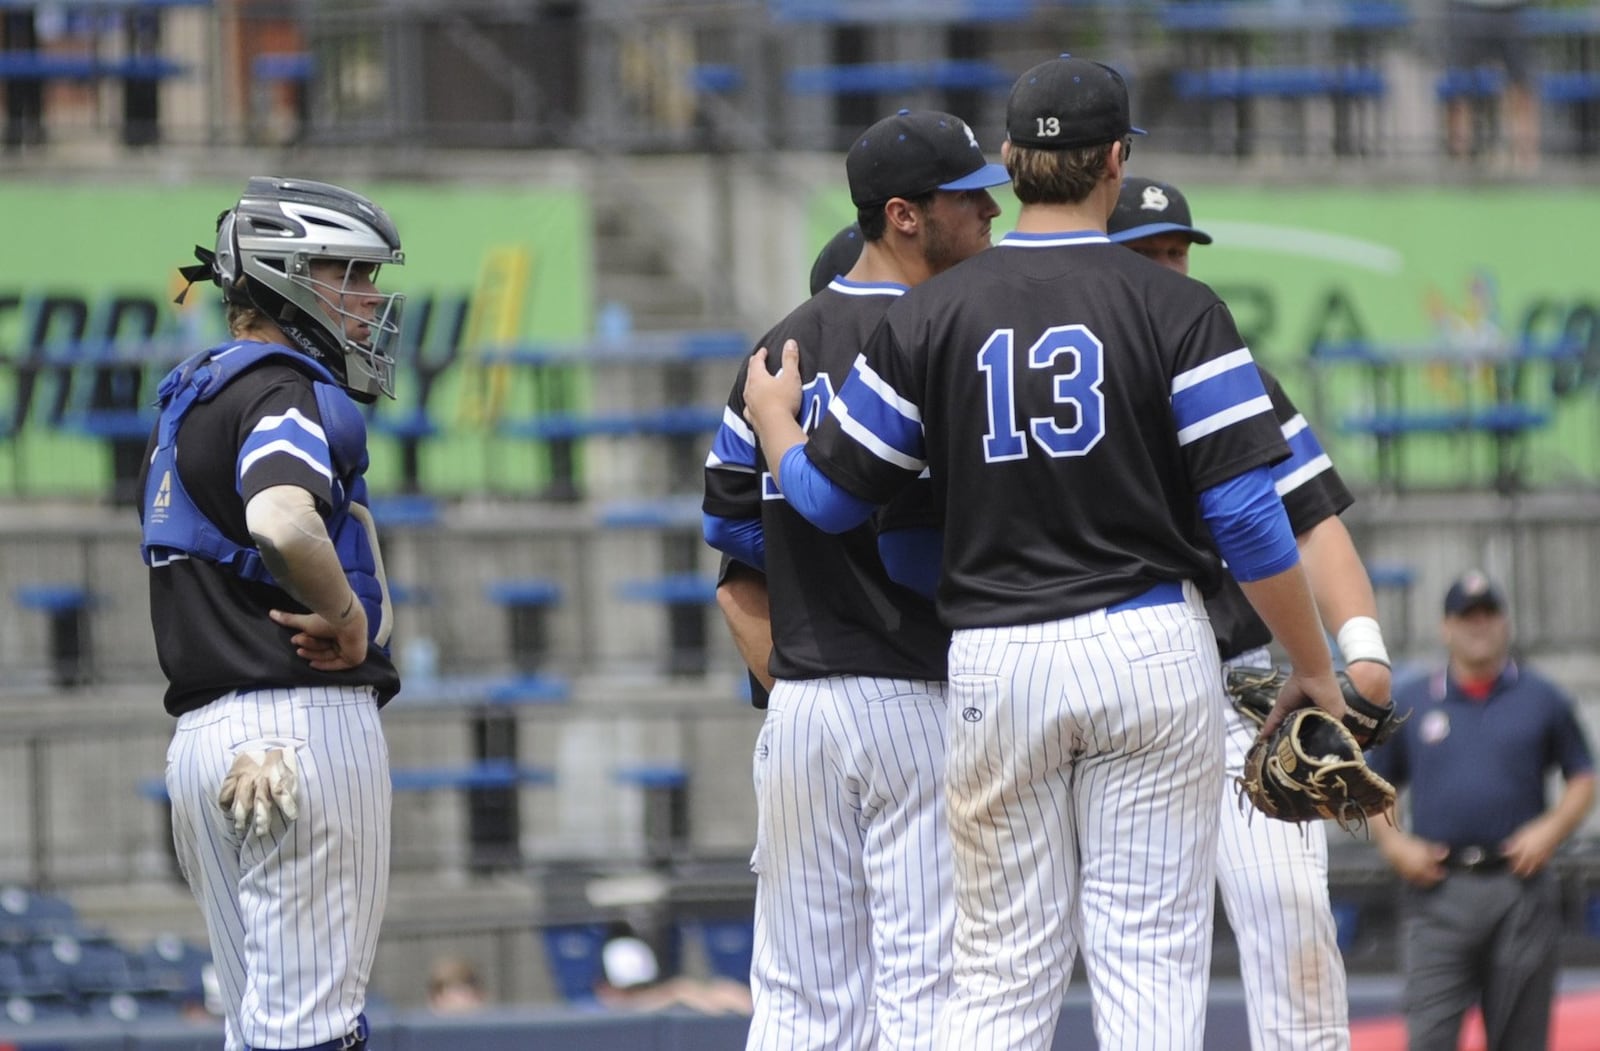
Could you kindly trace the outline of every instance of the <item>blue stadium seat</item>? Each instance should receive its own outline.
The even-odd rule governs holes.
[[[1350,902],[1336,900],[1331,902],[1331,910],[1335,919],[1337,943],[1342,952],[1349,953],[1354,947],[1360,932],[1360,907]]]
[[[1444,70],[1436,85],[1436,94],[1439,100],[1446,102],[1457,99],[1486,99],[1499,97],[1505,91],[1506,79],[1505,73],[1497,68],[1486,67],[1482,68],[1452,68]]]
[[[704,940],[704,948],[709,968],[713,974],[740,982],[750,982],[753,951],[753,919],[749,917],[724,919],[701,919],[692,924],[698,927]]]
[[[0,887],[0,942],[19,944],[60,934],[74,934],[81,930],[75,908],[66,899],[33,892],[21,887]]]
[[[15,593],[16,602],[24,608],[45,613],[49,620],[49,646],[52,679],[56,685],[67,687],[83,685],[92,679],[89,615],[98,598],[89,588],[78,584],[52,583],[27,585],[18,588]]]
[[[1547,102],[1554,104],[1566,104],[1589,103],[1600,100],[1600,73],[1585,71],[1544,72],[1539,79],[1540,96]]]
[[[65,996],[51,995],[13,996],[0,1003],[0,1020],[15,1026],[24,1027],[78,1019],[80,1015],[75,1004]]]
[[[635,601],[657,602],[669,605],[712,605],[716,599],[716,585],[714,579],[692,574],[671,574],[658,579],[626,581],[618,585],[618,593],[622,598]]]
[[[969,22],[1012,21],[1026,18],[1033,10],[1038,0],[768,0],[774,20],[835,23],[889,22],[899,20]]]
[[[172,997],[194,1001],[203,1001],[205,993],[205,973],[212,963],[212,955],[209,948],[190,943],[175,934],[168,933],[157,936],[142,952],[140,966],[146,991],[161,991]]]
[[[602,950],[606,934],[606,926],[596,923],[549,925],[542,932],[552,981],[556,992],[569,1004],[586,1005],[595,1003],[595,989],[602,972]]]
[[[548,785],[556,783],[555,773],[549,768],[514,764],[506,760],[486,759],[468,765],[396,768],[390,771],[394,791],[430,791],[444,788],[469,789],[517,788],[526,785]]]
[[[9,949],[0,947],[0,1000],[17,995],[26,995],[34,990],[31,980],[23,968],[22,960]]]
[[[1207,101],[1232,101],[1263,97],[1292,99],[1317,97],[1380,98],[1387,88],[1380,70],[1358,66],[1280,66],[1227,68],[1177,72],[1174,85],[1179,98]]]
[[[913,62],[888,62],[797,67],[789,71],[785,81],[788,91],[797,95],[838,95],[901,94],[922,90],[970,90],[1009,91],[1015,80],[1014,76],[992,62],[968,59],[951,59],[939,61]]]

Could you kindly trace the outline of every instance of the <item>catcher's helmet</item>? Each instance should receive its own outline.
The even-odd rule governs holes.
[[[359,316],[341,306],[342,288],[312,279],[311,263],[316,260],[345,261],[348,283],[351,263],[371,264],[373,281],[381,264],[404,265],[398,232],[388,214],[367,198],[338,186],[307,180],[259,176],[250,178],[239,203],[219,217],[214,257],[207,261],[228,302],[254,307],[279,326],[297,348],[322,362],[353,396],[370,402],[380,392],[393,398],[394,359],[389,352],[399,332],[404,295],[385,294],[372,317]],[[366,339],[346,338],[343,322],[350,317],[367,324]]]

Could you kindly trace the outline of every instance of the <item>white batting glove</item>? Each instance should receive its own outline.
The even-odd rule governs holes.
[[[237,756],[221,787],[218,798],[220,805],[231,814],[237,834],[265,835],[270,826],[274,806],[288,822],[297,818],[298,771],[293,748],[274,747],[242,751]]]

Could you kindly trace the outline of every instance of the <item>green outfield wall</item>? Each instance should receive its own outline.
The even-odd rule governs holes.
[[[0,187],[0,215],[5,215],[5,250],[0,252],[0,415],[9,433],[0,462],[0,492],[16,495],[72,495],[104,493],[114,472],[108,441],[79,431],[87,409],[149,396],[158,366],[117,368],[62,367],[62,362],[88,353],[82,344],[114,336],[120,359],[152,339],[156,357],[201,348],[224,337],[216,288],[197,286],[182,308],[171,302],[182,286],[175,268],[193,261],[193,245],[213,243],[215,217],[236,199],[241,187],[235,184],[121,187],[15,183]],[[405,416],[426,389],[428,410],[444,433],[425,445],[421,481],[436,492],[534,491],[545,479],[542,449],[493,437],[494,421],[560,399],[581,397],[570,376],[554,378],[562,388],[512,369],[478,367],[475,356],[484,349],[540,340],[568,340],[588,333],[592,310],[591,225],[586,195],[578,191],[377,184],[358,187],[390,210],[402,235],[408,264],[381,274],[382,287],[407,293],[407,337],[398,401],[379,406],[380,417]],[[397,485],[394,443],[375,426],[373,484],[379,491]]]
[[[1273,368],[1316,425],[1346,473],[1361,482],[1373,478],[1375,442],[1345,426],[1397,391],[1406,410],[1474,410],[1494,404],[1497,394],[1548,415],[1549,424],[1532,432],[1524,449],[1527,480],[1546,485],[1600,481],[1600,269],[1588,261],[1587,231],[1600,229],[1600,193],[1568,188],[1457,190],[1427,189],[1269,189],[1197,184],[1185,187],[1198,225],[1217,240],[1191,252],[1191,273],[1224,296],[1256,357]],[[1475,433],[1407,438],[1403,464],[1408,482],[1428,485],[1481,484],[1493,470],[1494,438]],[[1387,372],[1318,358],[1318,346],[1361,340],[1406,361]],[[820,195],[811,211],[812,242],[819,246],[854,215],[846,193]],[[1571,359],[1492,365],[1503,349],[1530,338],[1540,345],[1571,345]],[[1006,193],[994,228],[996,240],[1014,221],[1018,204]]]

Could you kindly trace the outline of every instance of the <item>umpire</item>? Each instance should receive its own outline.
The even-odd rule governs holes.
[[[1405,1005],[1410,1051],[1455,1051],[1464,1014],[1474,1002],[1481,1003],[1490,1051],[1533,1051],[1547,1046],[1561,920],[1559,882],[1546,866],[1553,853],[1581,823],[1593,803],[1595,780],[1591,753],[1570,698],[1554,684],[1510,659],[1511,628],[1503,593],[1483,573],[1472,570],[1450,586],[1445,598],[1442,632],[1449,658],[1446,668],[1395,692],[1397,714],[1411,716],[1390,741],[1372,754],[1372,766],[1398,786],[1409,786],[1412,832],[1379,820],[1371,825],[1380,849],[1406,883],[1403,922]],[[1554,807],[1546,801],[1546,776],[1559,767],[1566,785]]]

